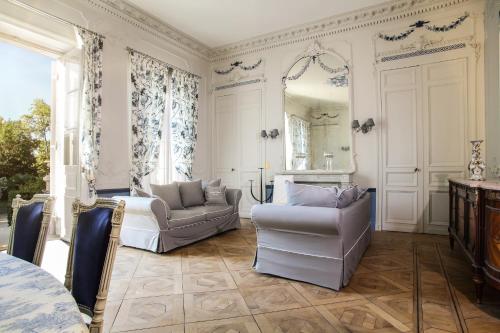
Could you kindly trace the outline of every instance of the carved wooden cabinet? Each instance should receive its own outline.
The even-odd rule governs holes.
[[[476,181],[452,179],[449,182],[449,229],[450,245],[453,250],[455,241],[464,252],[472,264],[473,272],[473,279],[476,289],[476,300],[480,304],[484,282],[488,283],[494,287],[500,289],[500,181]]]

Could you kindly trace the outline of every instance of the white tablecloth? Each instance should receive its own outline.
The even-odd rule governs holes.
[[[75,301],[63,285],[51,275],[39,267],[20,259],[0,252],[0,332],[84,332],[88,331]]]

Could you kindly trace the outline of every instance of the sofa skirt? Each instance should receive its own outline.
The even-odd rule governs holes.
[[[343,287],[347,286],[352,276],[355,272],[359,263],[361,260],[366,250],[370,244],[372,236],[372,231],[369,223],[364,231],[353,246],[349,249],[345,249],[344,260]]]
[[[239,213],[233,213],[233,214],[184,226],[162,230],[160,229],[157,253],[164,253],[179,247],[184,246],[209,237],[219,233],[234,229],[238,229],[241,227]]]
[[[295,280],[302,281],[337,290],[342,286],[343,268],[343,260],[340,258],[333,258],[316,256],[297,253],[276,249],[258,246],[254,267],[257,272],[275,275],[288,278]]]

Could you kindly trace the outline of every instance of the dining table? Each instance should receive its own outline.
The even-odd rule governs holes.
[[[0,253],[0,332],[79,332],[89,332],[77,305],[70,292],[56,278],[46,271],[31,263],[4,253]]]

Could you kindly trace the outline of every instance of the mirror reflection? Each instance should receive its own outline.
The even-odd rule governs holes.
[[[284,80],[286,87],[284,91],[286,170],[323,170],[327,171],[348,170],[351,166],[351,131],[350,124],[348,68],[342,60],[329,52],[301,58],[290,70]]]

